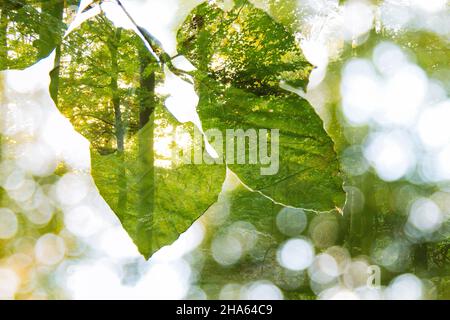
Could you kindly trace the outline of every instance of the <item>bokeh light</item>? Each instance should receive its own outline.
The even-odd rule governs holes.
[[[15,294],[18,289],[20,282],[20,280],[16,273],[13,270],[5,268],[0,268],[0,299],[4,300],[9,299],[13,299]]]
[[[333,213],[326,213],[326,212],[315,216],[312,220],[308,228],[308,233],[311,239],[315,246],[322,249],[330,247],[334,245],[338,239],[339,235],[339,226],[336,215]]]
[[[276,223],[279,230],[284,234],[291,237],[299,236],[305,229],[307,225],[307,218],[305,212],[301,209],[285,207],[279,212],[276,219]]]
[[[313,262],[314,256],[314,248],[312,244],[308,241],[303,239],[291,239],[284,243],[280,248],[278,252],[277,259],[281,266],[291,270],[303,270],[309,267],[309,265]]]
[[[42,236],[37,240],[35,247],[35,254],[36,260],[40,263],[44,265],[53,265],[57,264],[62,261],[65,256],[66,251],[66,247],[63,239],[57,235],[49,233]]]
[[[234,236],[229,234],[221,235],[215,237],[212,243],[211,248],[212,253],[213,257],[218,263],[222,265],[227,266],[231,265],[235,263],[241,258],[243,250],[241,242]]]
[[[411,274],[404,274],[399,276],[392,280],[385,293],[387,299],[402,300],[419,300],[423,298],[423,285],[420,279],[415,276]]]
[[[260,280],[262,281],[257,281],[247,285],[244,289],[243,298],[246,300],[283,300],[283,295],[279,288],[272,283],[268,281]]]
[[[0,211],[0,239],[8,239],[14,237],[18,230],[18,221],[15,213],[11,210],[7,208],[1,208]]]

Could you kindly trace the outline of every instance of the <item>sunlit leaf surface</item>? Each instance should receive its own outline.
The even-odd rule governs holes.
[[[225,167],[218,165],[213,166],[205,164],[185,164],[179,159],[174,158],[172,151],[174,144],[181,143],[174,140],[173,134],[174,126],[179,124],[167,111],[161,108],[157,108],[150,122],[134,136],[130,138],[123,154],[100,155],[95,149],[92,154],[92,175],[101,194],[120,218],[124,227],[136,243],[141,253],[148,257],[160,248],[173,242],[210,206],[215,202],[225,176]],[[193,124],[182,126],[183,133],[193,133]],[[188,147],[193,141],[188,140],[184,146],[176,146],[179,148]],[[111,187],[112,183],[117,184],[118,188]]]

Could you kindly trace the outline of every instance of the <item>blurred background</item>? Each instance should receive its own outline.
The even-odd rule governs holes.
[[[113,116],[109,111],[116,98],[122,105],[131,108],[150,96],[160,106],[172,90],[144,45],[114,1],[104,1],[101,6],[84,1],[23,1],[7,0],[0,3],[0,78],[1,185],[0,234],[0,299],[450,299],[450,133],[449,66],[450,6],[447,0],[328,1],[324,0],[255,0],[251,2],[293,33],[306,58],[315,68],[310,75],[307,90],[287,88],[309,101],[324,122],[324,126],[334,142],[344,176],[347,199],[343,211],[320,212],[284,207],[244,187],[237,177],[229,170],[217,202],[170,246],[163,247],[147,261],[140,254],[118,219],[100,195],[90,174],[89,138],[94,149],[103,155],[113,154],[119,147]],[[176,54],[176,32],[192,9],[203,1],[167,0],[131,0],[124,2],[135,20],[155,36],[169,54]],[[161,167],[167,166],[167,145],[161,137],[154,145]],[[141,129],[139,115],[128,114],[127,119],[128,135]],[[211,1],[228,11],[234,1]],[[111,98],[111,78],[116,79],[115,96]],[[189,69],[189,62],[181,57],[178,64]],[[88,5],[93,16],[80,14]],[[192,97],[183,96],[178,98],[181,104]],[[46,94],[49,84],[51,96],[58,109]],[[63,36],[70,25],[74,31]]]

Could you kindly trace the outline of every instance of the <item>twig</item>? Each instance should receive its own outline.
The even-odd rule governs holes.
[[[152,54],[158,62],[162,65],[166,65],[169,69],[173,73],[189,83],[193,84],[192,80],[189,73],[179,69],[175,67],[172,63],[172,59],[168,53],[163,50],[161,42],[152,35],[144,28],[138,25],[134,19],[126,9],[120,0],[116,0],[116,2],[139,32],[150,48]],[[177,57],[177,55],[173,57]]]

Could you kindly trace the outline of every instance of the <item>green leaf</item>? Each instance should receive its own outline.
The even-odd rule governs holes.
[[[196,8],[187,19],[178,34],[179,49],[198,69],[195,75],[197,90],[200,97],[198,112],[205,130],[215,128],[220,129],[224,136],[227,129],[259,130],[264,129],[279,129],[279,169],[276,174],[266,175],[261,174],[261,169],[268,166],[259,160],[257,164],[248,164],[250,150],[246,146],[247,164],[236,164],[236,157],[231,161],[227,158],[228,165],[242,180],[246,185],[283,204],[317,210],[329,210],[336,207],[342,208],[345,197],[343,189],[338,160],[331,140],[325,131],[321,120],[307,101],[294,94],[279,88],[280,80],[291,85],[305,87],[312,67],[305,59],[293,36],[280,24],[276,22],[265,13],[246,2],[227,13],[210,4],[203,4]]]
[[[194,129],[194,124],[180,124],[163,106],[163,97],[154,91],[163,82],[164,74],[138,37],[132,32],[117,28],[103,16],[98,16],[70,34],[63,49],[63,54],[69,53],[73,58],[70,64],[62,59],[59,104],[60,110],[70,118],[75,128],[91,142],[92,149],[91,156],[92,175],[101,195],[118,217],[142,254],[147,258],[160,248],[173,242],[216,200],[225,176],[225,165],[186,164],[172,154],[178,144],[173,141],[175,128],[182,129],[192,137]]]
[[[176,126],[192,136],[194,128],[192,124],[180,125],[163,107],[157,107],[149,123],[134,136],[130,138],[123,154],[117,153],[106,155],[101,155],[93,149],[92,156],[92,175],[101,194],[117,215],[125,228],[136,244],[140,252],[147,258],[160,248],[173,242],[210,206],[215,202],[220,191],[225,175],[225,167],[218,165],[213,166],[204,164],[185,164],[170,154],[176,143],[171,128]]]

